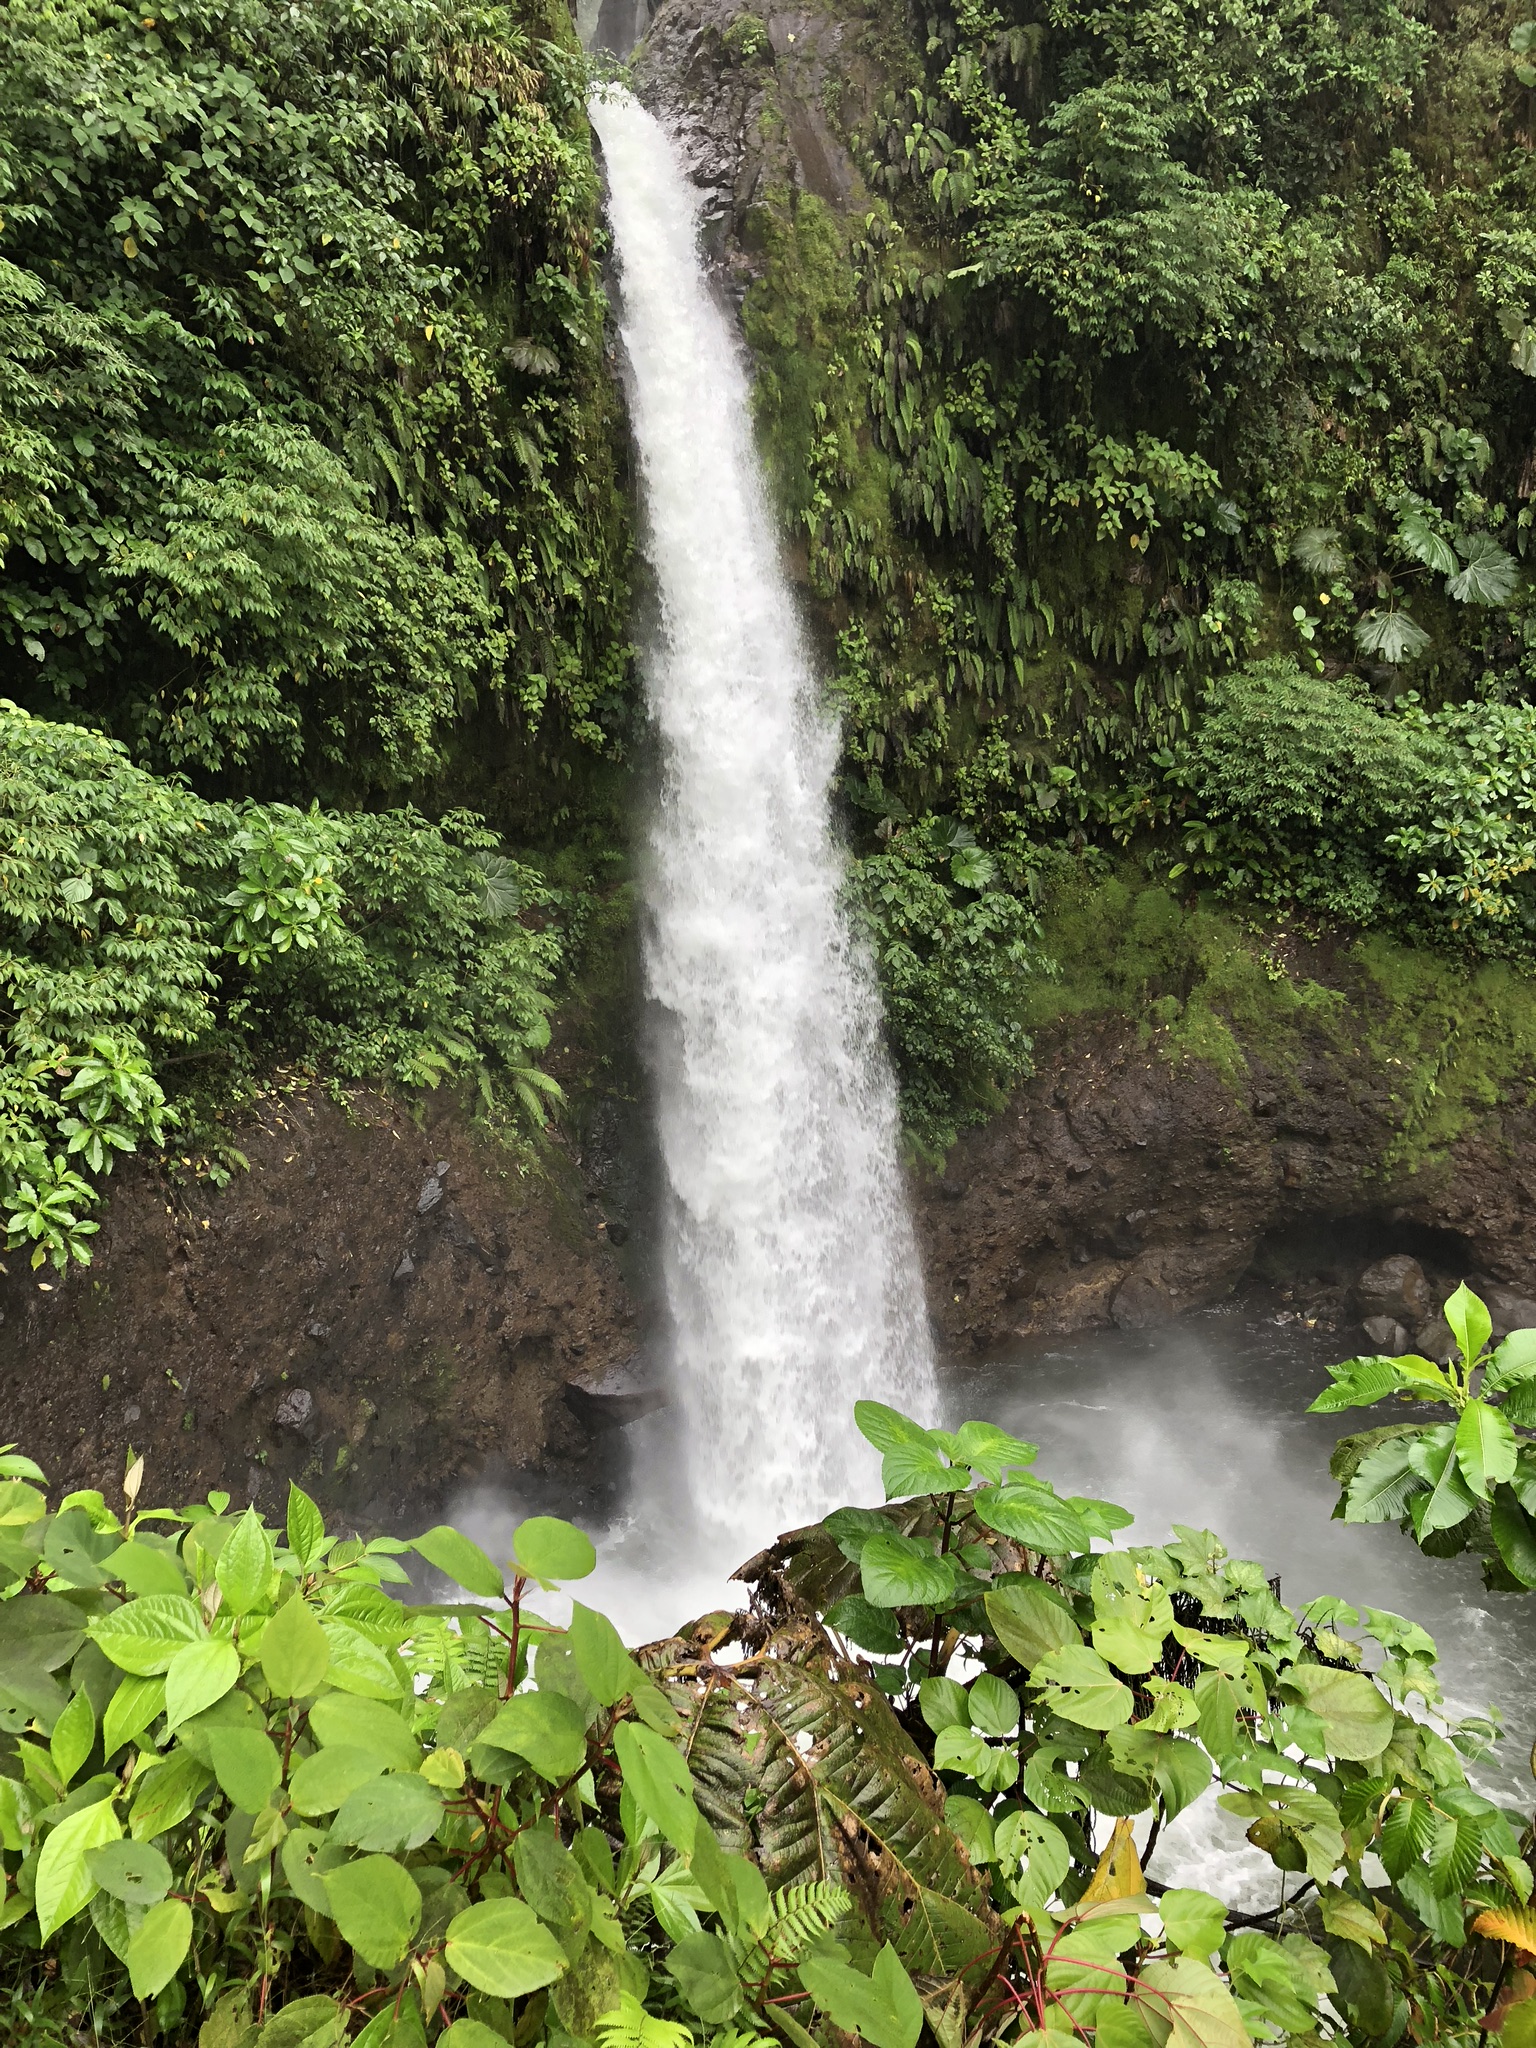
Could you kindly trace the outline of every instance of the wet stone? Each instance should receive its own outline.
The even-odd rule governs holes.
[[[276,1426],[300,1431],[310,1421],[314,1408],[313,1396],[307,1389],[293,1388],[287,1392],[279,1402],[275,1416]]]

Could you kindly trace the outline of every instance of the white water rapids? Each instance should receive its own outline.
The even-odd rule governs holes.
[[[662,1254],[679,1452],[688,1469],[643,1475],[634,1519],[650,1520],[646,1496],[663,1487],[673,1516],[685,1491],[695,1520],[693,1563],[727,1571],[771,1535],[870,1491],[874,1460],[852,1426],[852,1403],[865,1394],[926,1415],[935,1399],[918,1260],[897,1161],[898,1121],[871,966],[840,898],[845,868],[832,831],[828,791],[838,747],[779,557],[751,434],[748,378],[730,322],[709,291],[698,247],[697,195],[664,128],[626,92],[610,90],[591,107],[605,157],[646,531],[660,617],[642,668],[661,763],[643,884],[645,985],[653,1017],[651,1063],[666,1194]]]

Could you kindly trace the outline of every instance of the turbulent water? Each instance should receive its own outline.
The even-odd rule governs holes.
[[[643,944],[659,1140],[666,1184],[663,1259],[678,1429],[671,1434],[703,1543],[722,1565],[735,1564],[760,1540],[866,1490],[870,1462],[849,1415],[856,1396],[873,1393],[916,1412],[932,1407],[933,1379],[916,1251],[897,1167],[897,1117],[871,968],[840,901],[844,870],[830,823],[829,786],[838,748],[779,558],[751,437],[747,376],[728,318],[711,297],[698,250],[697,196],[664,129],[628,94],[612,90],[592,105],[607,170],[632,409],[659,620],[642,667],[661,763],[644,886]]]

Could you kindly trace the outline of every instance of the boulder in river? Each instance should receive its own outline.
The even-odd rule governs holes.
[[[1413,1257],[1401,1254],[1382,1259],[1365,1270],[1356,1284],[1356,1300],[1365,1318],[1388,1317],[1411,1329],[1428,1319],[1434,1307],[1429,1286],[1422,1267]]]
[[[1459,1356],[1459,1347],[1448,1323],[1443,1316],[1436,1316],[1419,1327],[1415,1337],[1415,1349],[1420,1355],[1444,1364]]]
[[[1389,1316],[1373,1316],[1366,1319],[1362,1327],[1372,1347],[1373,1355],[1395,1357],[1407,1353],[1410,1349],[1409,1333],[1402,1323]]]

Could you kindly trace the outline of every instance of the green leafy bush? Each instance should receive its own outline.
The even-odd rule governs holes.
[[[556,899],[536,874],[498,853],[496,839],[468,812],[432,824],[412,810],[340,818],[285,805],[213,804],[132,764],[121,746],[83,728],[42,721],[0,700],[0,1206],[11,1247],[29,1247],[34,1264],[88,1260],[95,1192],[83,1173],[102,1174],[142,1140],[157,1146],[176,1115],[163,1078],[194,1049],[234,1080],[259,1061],[310,1056],[338,1076],[432,1086],[447,1074],[476,1079],[488,1100],[502,1087],[540,1122],[556,1086],[538,1068],[561,943],[548,915]]]
[[[280,1532],[221,1493],[175,1510],[140,1510],[141,1460],[127,1471],[121,1513],[93,1492],[49,1504],[31,1461],[0,1452],[0,1939],[13,2032],[55,2040],[89,2016],[96,2036],[274,2047],[300,2042],[688,2048],[690,2043],[829,2048],[853,2033],[878,2048],[1075,2034],[1111,2048],[1163,2048],[1171,2036],[1223,2048],[1288,2036],[1449,2038],[1474,2030],[1499,1968],[1497,1942],[1524,1945],[1531,1878],[1515,1822],[1468,1785],[1462,1757],[1482,1753],[1486,1723],[1434,1728],[1434,1645],[1402,1618],[1368,1609],[1363,1632],[1382,1660],[1367,1673],[1353,1611],[1331,1598],[1289,1611],[1259,1565],[1231,1559],[1210,1532],[1178,1528],[1166,1545],[1096,1549],[1131,1519],[1105,1502],[1063,1497],[1029,1471],[1035,1449],[981,1422],[946,1434],[865,1402],[859,1425],[883,1453],[888,1507],[843,1510],[780,1541],[742,1570],[752,1602],[631,1655],[606,1619],[580,1604],[556,1627],[532,1603],[594,1568],[583,1532],[546,1515],[522,1522],[505,1568],[448,1526],[403,1540],[338,1538],[295,1487]],[[1218,1781],[1221,1801],[1277,1866],[1291,1903],[1243,1916],[1213,1894],[1146,1878],[1152,1839]],[[451,1581],[447,1598],[423,1598],[406,1562]]]
[[[1447,1364],[1415,1355],[1357,1357],[1331,1368],[1333,1384],[1312,1402],[1309,1412],[1334,1413],[1391,1399],[1426,1403],[1450,1410],[1451,1421],[1432,1423],[1399,1422],[1341,1439],[1329,1467],[1343,1488],[1336,1512],[1347,1522],[1396,1522],[1430,1555],[1451,1556],[1471,1549],[1483,1555],[1485,1583],[1493,1590],[1524,1591],[1536,1587],[1536,1381],[1536,1330],[1515,1330],[1494,1347],[1490,1312],[1478,1296],[1462,1284],[1443,1306],[1457,1351]]]
[[[1185,858],[1199,873],[1219,876],[1225,887],[1277,903],[1301,901],[1363,924],[1390,917],[1393,906],[1382,901],[1391,879],[1389,830],[1419,809],[1441,750],[1425,721],[1411,726],[1387,712],[1357,677],[1312,674],[1286,656],[1249,664],[1209,684],[1193,736],[1168,756],[1168,779],[1180,792]]]
[[[998,864],[965,826],[949,819],[933,818],[890,832],[884,851],[864,857],[855,871],[856,886],[872,933],[889,1031],[901,1081],[903,1123],[912,1141],[936,1158],[954,1141],[958,1127],[1000,1107],[1008,1089],[1029,1070],[1030,1041],[1021,1014],[1029,978],[1039,963],[1032,944],[1040,928],[1030,905],[999,883]]]
[[[625,524],[615,486],[610,393],[598,353],[602,301],[589,256],[596,187],[582,102],[583,68],[564,8],[327,0],[294,11],[263,0],[205,0],[139,16],[84,0],[26,3],[9,9],[0,57],[0,410],[0,629],[12,651],[10,688],[36,710],[84,714],[153,763],[354,798],[440,769],[478,698],[560,747],[611,743],[624,670]]]

